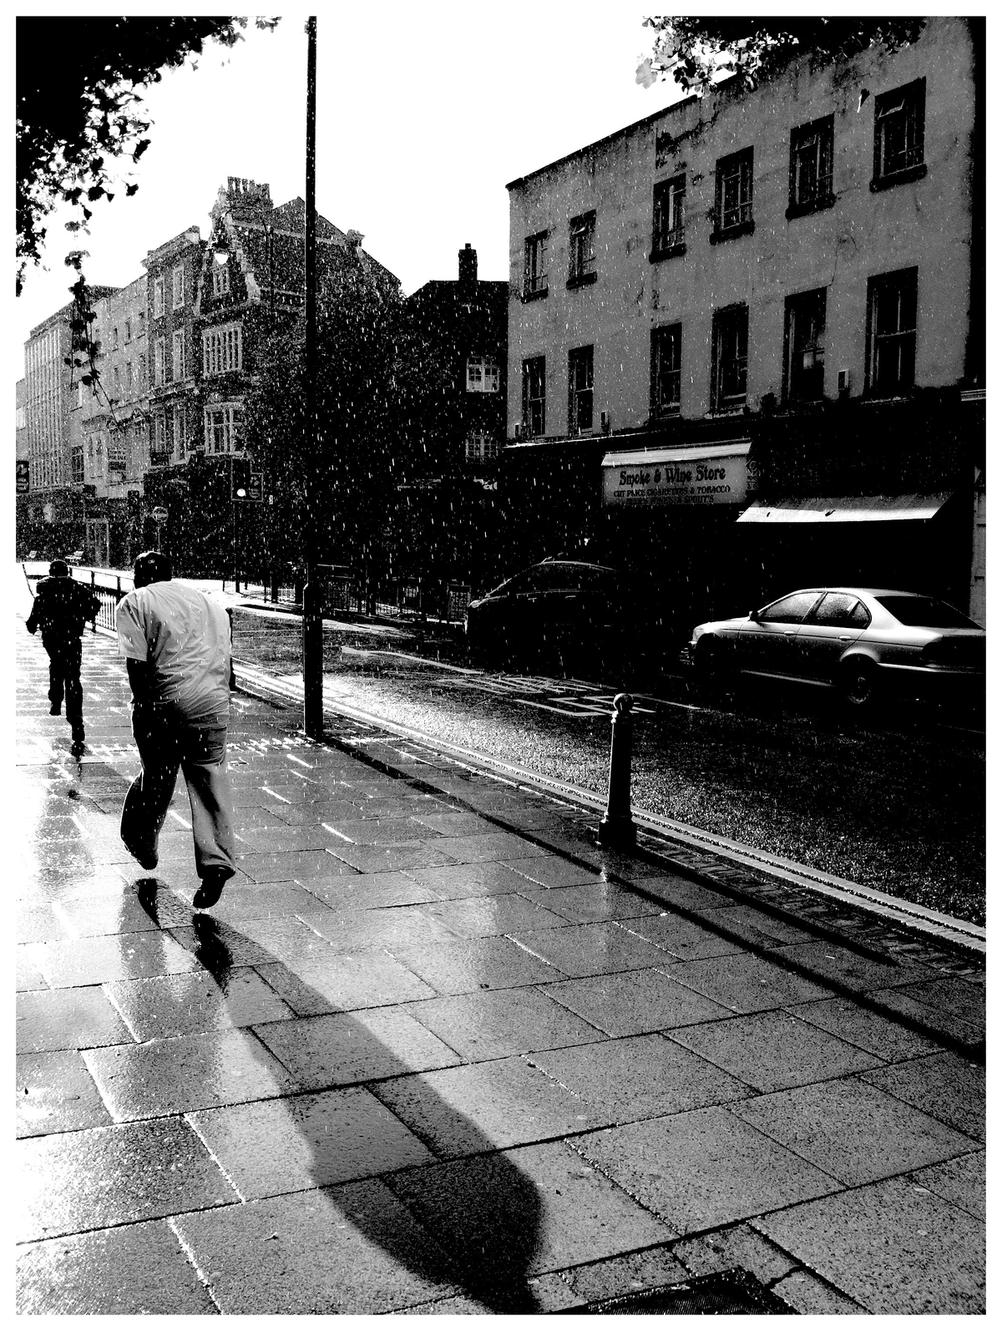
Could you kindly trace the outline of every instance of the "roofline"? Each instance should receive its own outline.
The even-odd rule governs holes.
[[[585,153],[602,147],[668,114],[679,110],[701,100],[699,96],[693,94],[658,110],[593,142],[575,150],[508,183],[505,188],[509,191],[522,185],[533,178],[564,164]],[[711,92],[715,92],[737,80],[738,75],[732,75],[712,86]]]

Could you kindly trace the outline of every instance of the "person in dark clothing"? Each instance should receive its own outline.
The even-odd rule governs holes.
[[[83,751],[85,733],[82,712],[82,688],[80,676],[82,657],[82,636],[86,620],[95,621],[100,609],[100,601],[92,589],[71,579],[67,563],[60,558],[50,562],[49,576],[39,581],[32,609],[26,624],[28,631],[33,634],[40,629],[43,645],[49,658],[49,687],[50,715],[60,715],[65,695],[66,716],[71,726],[74,752]]]

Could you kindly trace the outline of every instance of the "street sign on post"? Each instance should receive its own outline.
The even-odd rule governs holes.
[[[247,478],[246,494],[243,496],[247,502],[263,502],[263,472],[249,471]]]
[[[16,493],[20,494],[29,492],[29,459],[16,459]]]
[[[167,520],[169,516],[168,509],[158,506],[153,508],[151,515],[154,521],[159,523]]]

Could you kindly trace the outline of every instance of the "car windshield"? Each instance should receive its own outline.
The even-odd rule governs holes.
[[[939,628],[973,629],[980,627],[952,606],[932,598],[920,596],[880,596],[875,599],[901,623],[909,626]]]

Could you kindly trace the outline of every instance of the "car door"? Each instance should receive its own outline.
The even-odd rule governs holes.
[[[809,679],[831,681],[836,674],[840,660],[846,651],[859,638],[870,622],[869,613],[854,592],[828,591],[807,615],[795,639],[793,653],[798,673]]]
[[[791,675],[797,673],[797,663],[794,650],[794,644],[804,620],[821,595],[821,590],[808,590],[790,594],[772,603],[750,618],[738,633],[735,642],[736,663],[739,669],[753,673]]]

